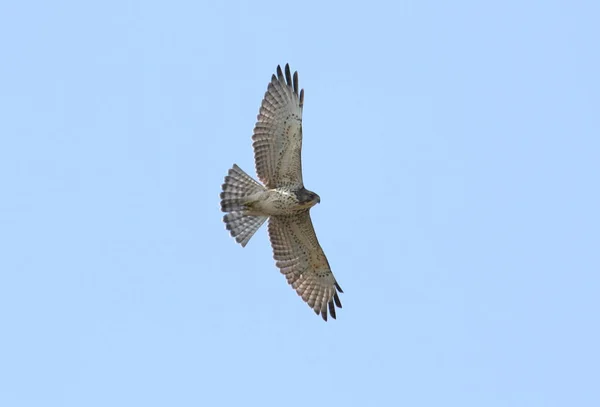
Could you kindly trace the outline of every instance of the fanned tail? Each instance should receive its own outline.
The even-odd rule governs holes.
[[[259,228],[268,218],[264,216],[253,216],[245,215],[241,212],[232,212],[227,214],[223,217],[227,228],[238,243],[239,243],[244,247]]]
[[[236,240],[239,243],[244,247],[259,228],[269,218],[265,216],[261,216],[245,215],[245,199],[244,198],[258,192],[264,191],[266,188],[256,181],[235,164],[228,173],[222,186],[221,199],[221,211],[228,212],[223,218],[227,229]]]

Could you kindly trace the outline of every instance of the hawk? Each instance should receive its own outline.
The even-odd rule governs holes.
[[[223,219],[232,236],[244,247],[264,222],[268,220],[268,232],[277,267],[297,293],[312,309],[327,322],[328,313],[336,319],[336,307],[342,307],[338,294],[343,292],[332,272],[327,259],[319,243],[309,214],[310,208],[320,202],[320,197],[315,193],[306,189],[303,184],[301,162],[302,134],[302,115],[305,90],[299,90],[297,72],[291,75],[289,64],[285,65],[285,75],[280,66],[277,67],[277,76],[273,74],[262,102],[252,136],[256,171],[262,185],[234,164],[228,172],[220,193],[222,211],[226,213]]]

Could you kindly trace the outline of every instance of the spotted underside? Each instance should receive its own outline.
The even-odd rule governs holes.
[[[266,92],[258,114],[253,136],[253,144],[256,170],[259,178],[267,188],[274,188],[285,186],[299,188],[303,186],[301,162],[302,134],[302,116],[304,93],[302,89],[298,94],[298,76],[296,71],[291,77],[289,65],[285,67],[285,77],[280,67],[277,68],[277,76],[273,75]]]
[[[336,318],[335,306],[342,307],[338,292],[343,292],[333,276],[327,259],[317,239],[309,213],[305,211],[293,216],[274,216],[269,219],[268,229],[276,265],[285,276],[288,282],[312,309],[326,320],[328,310],[332,317]]]
[[[221,209],[227,213],[224,218],[228,229],[240,244],[244,245],[268,216],[268,230],[276,265],[296,292],[313,310],[326,321],[329,314],[336,319],[336,307],[342,307],[338,293],[343,292],[332,273],[329,263],[318,241],[308,210],[317,202],[318,195],[306,190],[303,185],[301,159],[302,139],[302,114],[305,92],[299,88],[297,71],[292,76],[289,65],[285,65],[285,73],[278,65],[277,75],[273,75],[262,102],[252,137],[257,175],[264,185],[262,191],[273,191],[279,194],[262,193],[253,180],[236,166],[231,169],[223,187]],[[279,214],[270,209],[267,213],[255,210],[262,208],[276,208],[286,206],[286,214]],[[288,199],[297,199],[297,209],[290,206]],[[313,201],[306,202],[298,198],[314,196]],[[263,195],[265,201],[247,201]],[[269,200],[279,195],[282,202]]]

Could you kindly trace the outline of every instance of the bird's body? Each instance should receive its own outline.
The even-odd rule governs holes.
[[[254,215],[274,216],[293,215],[298,212],[306,210],[318,203],[316,200],[301,201],[298,196],[297,191],[284,188],[277,188],[264,191],[258,192],[246,198],[247,214]]]
[[[301,167],[303,89],[299,94],[297,72],[292,76],[288,65],[285,66],[285,77],[279,65],[269,85],[261,106],[253,137],[256,169],[262,184],[256,181],[236,165],[230,169],[222,187],[221,208],[226,213],[224,220],[227,228],[239,244],[245,246],[256,231],[269,218],[268,230],[277,266],[286,277],[288,282],[315,312],[327,320],[328,310],[331,317],[336,318],[335,306],[341,308],[338,292],[342,292],[332,273],[327,259],[317,239],[309,213],[310,208],[320,202],[320,197],[315,193],[304,188]]]

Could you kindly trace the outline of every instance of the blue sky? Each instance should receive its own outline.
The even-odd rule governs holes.
[[[440,406],[598,406],[600,369],[600,215],[600,102],[599,3],[547,1],[363,2],[33,1],[0,4],[0,310],[0,405],[7,406]],[[275,267],[264,226],[244,250],[226,233],[219,208],[220,184],[233,162],[254,175],[251,135],[261,99],[276,65],[290,62],[305,90],[303,166],[305,185],[322,197],[312,212],[315,229],[344,292],[337,320],[325,323],[298,298]]]

